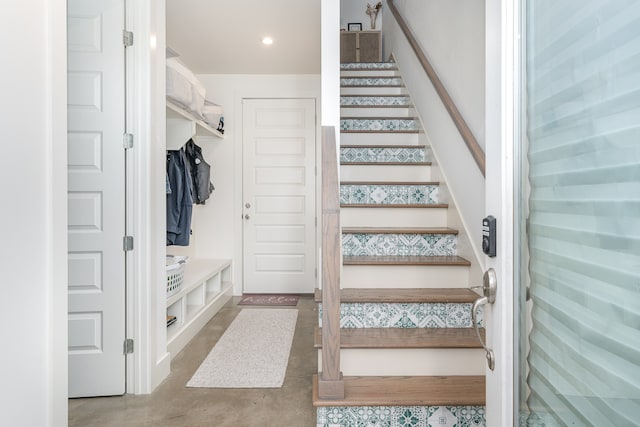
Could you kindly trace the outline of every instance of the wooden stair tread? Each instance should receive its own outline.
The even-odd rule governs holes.
[[[382,97],[400,97],[404,96],[406,97],[409,95],[393,94],[343,94],[345,95],[341,95],[341,97],[352,97],[356,98],[367,97],[377,97],[375,98]]]
[[[383,117],[379,116],[367,117],[356,117],[346,116],[344,117],[340,117],[340,120],[401,120],[405,121],[414,120],[418,120],[418,118],[416,117]]]
[[[345,166],[355,165],[356,166],[431,166],[433,162],[404,162],[394,161],[392,162],[340,162],[340,165]]]
[[[421,265],[444,266],[469,266],[471,265],[469,261],[459,256],[343,256],[343,265]]]
[[[340,333],[340,346],[345,349],[366,348],[371,349],[420,348],[482,348],[473,328],[341,328]],[[314,348],[322,348],[322,329],[315,326],[314,335]],[[484,327],[479,331],[484,340]]]
[[[342,227],[342,234],[351,234],[451,234],[458,235],[458,230],[446,227]]]
[[[374,104],[370,105],[341,105],[340,108],[392,108],[390,109],[397,108],[413,108],[413,106],[408,104],[402,104],[404,105],[398,104],[390,105],[382,104],[376,105],[378,104]]]
[[[354,75],[356,76],[343,76],[340,78],[347,79],[375,79],[396,78],[401,78],[398,76],[379,75],[371,74],[373,75],[360,76]],[[386,71],[390,69],[373,69],[369,68],[370,71],[373,72]],[[340,70],[343,71],[351,71],[354,69],[350,69],[348,70]]]
[[[427,145],[423,144],[419,144],[413,145],[408,144],[388,145],[370,145],[348,144],[343,144],[339,146],[342,148],[382,148],[380,149],[389,148],[393,149],[406,148],[420,148],[425,149]]]
[[[372,133],[389,134],[416,134],[420,133],[420,131],[416,129],[417,130],[342,130],[339,132],[344,133],[369,133],[374,134]]]
[[[343,288],[340,293],[340,302],[359,303],[472,303],[480,296],[469,288]],[[322,302],[322,289],[315,289],[314,298],[316,302]]]
[[[368,89],[375,88],[382,88],[389,87],[401,89],[405,87],[404,85],[340,85],[341,88],[351,89],[352,88],[370,88]]]
[[[412,208],[448,208],[448,204],[353,204],[345,203],[340,205],[341,208]]]
[[[441,183],[437,181],[377,181],[341,181],[339,185],[408,185],[437,186]]]
[[[358,71],[377,71],[375,72],[381,71],[385,71],[398,70],[398,68],[396,67],[384,68],[373,68],[361,66],[357,66],[359,67],[347,68],[342,68],[341,66],[340,70],[341,72]]]
[[[414,376],[392,377],[344,377],[345,397],[340,400],[320,400],[318,393],[318,373],[313,378],[313,405],[318,406],[482,406],[486,405],[485,392],[485,376]]]

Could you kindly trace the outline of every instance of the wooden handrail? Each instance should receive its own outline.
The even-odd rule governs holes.
[[[452,99],[425,55],[412,32],[405,21],[402,17],[393,0],[387,0],[388,6],[426,73],[431,81],[435,89],[466,144],[466,145],[479,168],[483,176],[485,176],[485,156],[484,151],[477,141]]]
[[[322,371],[319,375],[318,382],[318,391],[320,399],[344,399],[344,384],[340,367],[340,272],[341,250],[340,215],[338,169],[335,129],[333,126],[322,126],[322,279]]]

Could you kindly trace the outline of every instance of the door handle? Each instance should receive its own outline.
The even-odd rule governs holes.
[[[490,348],[488,348],[481,335],[477,323],[477,311],[481,306],[494,303],[496,299],[497,285],[497,277],[494,268],[490,268],[483,274],[483,287],[482,285],[483,296],[477,299],[472,305],[471,311],[472,323],[478,338],[486,354],[486,357],[489,369],[493,371],[495,367],[495,356],[494,351]]]
[[[250,219],[250,215],[249,214],[245,214],[244,218],[245,220],[249,220]]]

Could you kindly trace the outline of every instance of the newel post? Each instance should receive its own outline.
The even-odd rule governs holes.
[[[335,132],[335,127],[325,126],[322,130],[322,231],[323,235],[322,252],[322,370],[318,377],[318,391],[320,399],[344,399],[344,383],[340,367],[340,278],[341,244],[338,168]]]

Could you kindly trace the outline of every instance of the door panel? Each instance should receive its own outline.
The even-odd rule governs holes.
[[[122,352],[125,333],[125,261],[122,243],[125,230],[124,180],[125,170],[123,141],[125,109],[124,72],[124,47],[122,41],[122,30],[124,26],[124,0],[69,0],[68,5],[68,231],[69,252],[68,256],[69,332],[69,397],[116,395],[125,393],[125,357]]]
[[[315,286],[315,134],[315,101],[311,99],[250,99],[243,102],[243,194],[244,216],[243,238],[244,248],[244,293],[311,293]]]

